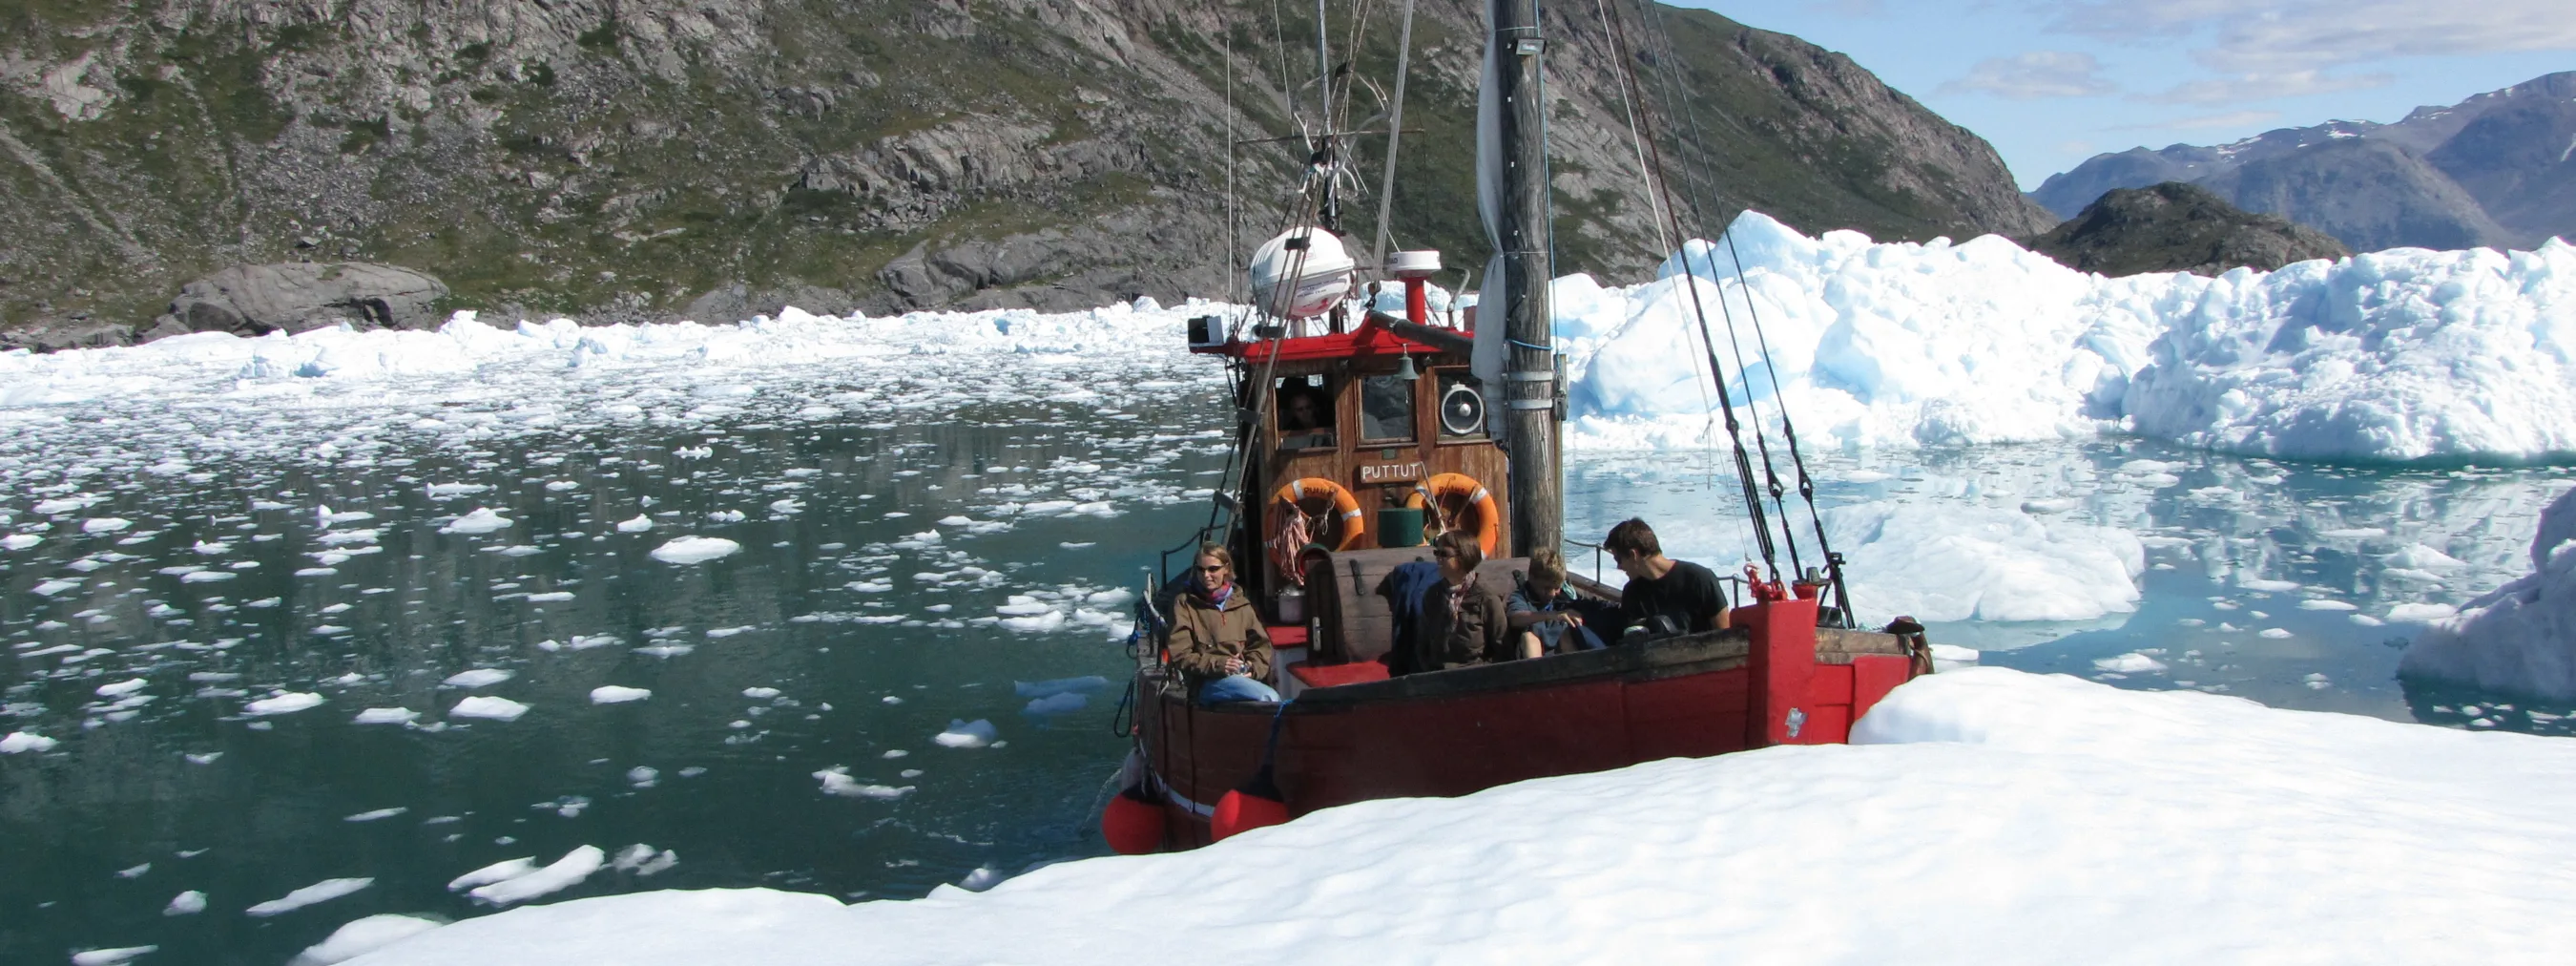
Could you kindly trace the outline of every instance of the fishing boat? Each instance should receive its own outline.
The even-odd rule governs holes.
[[[1430,558],[1428,535],[1471,532],[1485,555],[1477,580],[1508,588],[1527,572],[1531,547],[1564,547],[1559,435],[1564,415],[1563,366],[1551,345],[1549,252],[1540,74],[1545,48],[1531,0],[1491,0],[1478,179],[1494,251],[1476,307],[1434,312],[1428,280],[1442,271],[1439,252],[1402,251],[1363,267],[1339,234],[1332,126],[1314,138],[1314,185],[1288,226],[1250,258],[1251,311],[1192,321],[1190,348],[1228,367],[1235,401],[1234,451],[1206,525],[1173,548],[1138,608],[1134,671],[1116,728],[1134,744],[1102,819],[1103,836],[1120,852],[1187,849],[1325,808],[1384,797],[1463,795],[1514,781],[1788,744],[1836,744],[1890,690],[1933,667],[1919,627],[1901,621],[1882,633],[1856,629],[1838,557],[1815,529],[1820,566],[1781,568],[1724,379],[1716,386],[1764,561],[1745,567],[1728,630],[1655,635],[1639,629],[1602,648],[1440,670],[1406,667],[1407,586],[1389,575]],[[1278,655],[1270,683],[1283,700],[1199,704],[1162,646],[1172,599],[1203,541],[1230,548],[1238,592],[1251,594]],[[1357,291],[1362,274],[1403,286],[1401,316]],[[1570,589],[1613,605],[1621,590],[1572,574]],[[1812,491],[1784,412],[1781,427],[1812,515]],[[1767,490],[1787,523],[1777,474]]]

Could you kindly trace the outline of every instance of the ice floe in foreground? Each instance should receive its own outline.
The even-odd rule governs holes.
[[[430,931],[381,949],[369,966],[440,966],[494,961],[663,963],[1028,961],[1102,963],[1194,958],[1219,948],[1230,962],[1311,962],[1413,957],[1473,962],[2097,962],[2518,960],[2576,948],[2576,877],[2560,859],[2576,842],[2562,805],[2576,794],[2576,743],[2401,724],[2354,716],[2285,711],[2198,692],[2124,692],[2066,677],[1972,668],[1908,683],[1856,727],[1853,746],[1788,747],[1521,783],[1458,799],[1393,799],[1328,810],[1191,853],[1051,864],[977,894],[945,887],[920,900],[859,903],[766,889],[643,892],[523,908]]]
[[[2419,609],[2404,616],[2433,618],[2413,640],[2399,666],[2402,674],[2462,682],[2505,691],[2554,698],[2576,698],[2576,545],[2576,490],[2568,490],[2544,510],[2529,554],[2535,571],[2465,603],[2454,616],[2441,616],[2437,610]]]

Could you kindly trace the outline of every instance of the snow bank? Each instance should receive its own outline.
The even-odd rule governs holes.
[[[1200,958],[1213,948],[1243,963],[1408,960],[1471,962],[2380,962],[2524,960],[2576,951],[2576,873],[2560,859],[2576,842],[2562,804],[2576,793],[2576,743],[2284,710],[2200,692],[2124,692],[2067,677],[1971,668],[1906,684],[1857,727],[1860,745],[1782,748],[1521,783],[1458,799],[1392,799],[1330,810],[1186,854],[1062,862],[1003,882],[981,895],[944,887],[925,899],[841,905],[831,898],[762,889],[648,892],[525,908],[432,930],[358,961],[372,966],[541,962],[988,962],[1115,963]]]
[[[383,947],[397,940],[436,928],[444,924],[441,920],[395,914],[378,914],[361,918],[342,925],[323,941],[305,949],[287,966],[331,966]]]
[[[1574,357],[1570,399],[1576,445],[1605,448],[1723,444],[1722,429],[1712,438],[1694,289],[1727,373],[1739,372],[1725,317],[1731,309],[1748,376],[1730,375],[1730,392],[1776,434],[1779,402],[1785,399],[1806,443],[1887,446],[2044,440],[2119,428],[2233,452],[2325,459],[2394,459],[2473,455],[2535,456],[2576,451],[2576,248],[2554,240],[2531,252],[2393,250],[2335,262],[2311,261],[2268,273],[2241,270],[2216,278],[2166,273],[2114,279],[2078,273],[1994,235],[1970,241],[1880,244],[1849,230],[1811,239],[1759,213],[1746,212],[1732,230],[1746,273],[1739,283],[1728,245],[1694,241],[1647,285],[1605,290],[1583,275],[1556,281],[1557,338]],[[1751,323],[1758,317],[1770,350],[1767,365]]]
[[[2557,699],[2576,699],[2576,546],[2576,490],[2569,490],[2545,508],[2529,553],[2535,571],[2465,603],[2454,616],[2435,616],[2439,611],[2426,608],[2390,615],[2391,620],[2433,616],[2428,626],[2413,639],[2398,666],[2401,675],[2471,683],[2479,687]]]

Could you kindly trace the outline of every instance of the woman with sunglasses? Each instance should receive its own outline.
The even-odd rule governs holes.
[[[1202,704],[1248,701],[1277,702],[1280,695],[1263,680],[1270,676],[1274,657],[1272,645],[1248,595],[1234,585],[1230,550],[1216,543],[1204,543],[1194,561],[1193,577],[1175,602],[1167,645],[1170,663],[1182,671],[1184,683]]]

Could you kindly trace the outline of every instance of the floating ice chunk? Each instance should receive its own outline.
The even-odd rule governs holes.
[[[599,870],[605,863],[604,851],[594,846],[584,845],[573,850],[554,863],[529,873],[473,889],[467,894],[477,901],[496,906],[507,906],[548,895],[580,883]]]
[[[2132,651],[2112,658],[2098,659],[2092,662],[2097,669],[2106,672],[2126,674],[2137,673],[2153,673],[2166,671],[2167,667],[2164,663],[2144,654]]]
[[[156,952],[159,948],[157,944],[133,947],[92,949],[75,953],[69,958],[73,966],[122,966],[144,955]]]
[[[202,913],[208,906],[207,897],[202,891],[188,890],[180,893],[171,899],[163,911],[164,916],[192,915]]]
[[[79,511],[100,502],[104,502],[103,498],[85,495],[74,497],[50,499],[38,502],[31,509],[34,514],[50,516],[57,516]]]
[[[1110,682],[1104,677],[1094,675],[1029,682],[1014,682],[1015,696],[1026,698],[1043,698],[1071,692],[1087,692],[1106,688]]]
[[[653,522],[648,515],[640,514],[634,518],[617,523],[614,528],[620,533],[637,533],[649,531],[653,528]]]
[[[515,522],[488,508],[478,507],[474,511],[453,520],[440,528],[440,533],[477,534],[490,533],[513,526]]]
[[[505,698],[490,696],[471,696],[462,700],[447,713],[450,718],[475,718],[505,721],[514,721],[529,710],[530,706]]]
[[[502,669],[479,668],[460,672],[447,678],[442,682],[447,686],[470,689],[486,687],[508,681],[516,675],[514,671]]]
[[[971,519],[961,515],[952,515],[936,521],[938,525],[955,526],[966,526],[974,523]]]
[[[2346,601],[2320,598],[2308,598],[2300,601],[2298,606],[2305,610],[2346,612],[2358,610],[2357,606]]]
[[[42,582],[31,588],[31,592],[38,595],[50,597],[80,587],[80,579],[55,579]]]
[[[94,534],[116,532],[128,529],[133,524],[129,519],[106,517],[87,519],[82,526],[83,533]]]
[[[1088,706],[1088,698],[1085,694],[1073,692],[1055,694],[1029,701],[1023,710],[1026,715],[1046,715],[1066,713],[1080,710]]]
[[[669,564],[686,565],[707,562],[737,553],[742,547],[737,542],[722,538],[688,536],[675,539],[650,552],[650,557]]]
[[[1911,614],[1922,620],[2053,621],[2087,620],[2134,610],[2141,595],[2134,579],[2145,570],[2145,547],[2127,530],[2063,522],[2048,522],[2012,509],[1969,506],[1930,506],[1890,500],[1827,509],[1824,520],[1838,550],[1846,548],[1855,575],[1852,594],[1892,613]]]
[[[644,700],[651,697],[652,691],[648,689],[611,685],[605,685],[593,689],[590,693],[590,700],[595,704],[609,704],[624,703]]]
[[[665,643],[633,648],[633,653],[660,658],[668,658],[686,655],[694,651],[694,645]]]
[[[1931,655],[1935,661],[1966,663],[1978,662],[1981,658],[1981,652],[1975,649],[1960,646],[1935,643],[1931,645]]]
[[[2252,591],[2284,593],[2298,590],[2303,586],[2293,581],[2263,579],[2241,575],[2237,581],[2238,586]]]
[[[778,697],[782,693],[779,689],[772,687],[756,686],[743,689],[741,695],[748,698],[767,700]]]
[[[250,702],[244,707],[244,714],[256,716],[280,715],[309,709],[325,703],[325,697],[315,693],[283,693]]]
[[[425,489],[426,495],[433,499],[444,499],[484,492],[491,489],[490,485],[463,483],[429,484]]]
[[[2293,636],[2292,632],[2283,628],[2274,627],[2262,629],[2258,632],[2257,637],[2271,639],[2285,639]]]
[[[375,879],[371,877],[329,879],[292,891],[283,897],[256,904],[245,910],[246,914],[256,917],[269,917],[349,895],[370,887]]]
[[[774,513],[790,515],[802,512],[805,507],[804,502],[794,499],[781,499],[768,504],[768,509]]]
[[[409,811],[408,807],[397,806],[353,814],[342,818],[345,823],[360,823],[371,822],[402,815]]]
[[[2390,567],[2426,571],[2436,571],[2453,570],[2468,567],[2467,563],[2422,543],[2414,543],[2391,554],[2385,560]]]
[[[558,492],[567,492],[580,488],[581,484],[576,481],[552,481],[545,484],[544,488],[549,491]]]
[[[224,752],[208,752],[206,753],[191,753],[183,754],[183,758],[192,764],[199,765],[209,765],[223,756]]]
[[[202,571],[185,574],[180,578],[183,583],[203,583],[227,581],[235,579],[240,575],[230,571]]]
[[[39,534],[19,533],[0,538],[0,549],[15,551],[29,549],[42,543],[44,538]]]
[[[331,966],[383,948],[400,940],[445,925],[441,920],[409,915],[385,913],[367,916],[344,924],[321,942],[309,947],[289,962],[287,966]]]
[[[524,599],[529,602],[536,603],[567,602],[575,599],[575,593],[570,591],[553,591],[527,594]]]
[[[419,712],[400,707],[388,707],[384,708],[365,708],[352,719],[352,725],[408,724],[419,718]]]
[[[835,766],[829,769],[812,773],[821,783],[821,791],[830,795],[888,801],[899,799],[916,789],[912,786],[897,787],[882,785],[861,783],[848,775],[846,766]]]
[[[2384,618],[2390,623],[2419,624],[2429,624],[2450,618],[2458,614],[2460,609],[2452,605],[2441,603],[2406,603],[2393,606]]]
[[[94,690],[98,696],[106,698],[118,698],[142,690],[150,684],[146,679],[137,678],[99,686]]]
[[[447,890],[453,892],[462,891],[523,876],[538,869],[532,856],[505,860],[481,867],[458,876],[447,884]]]
[[[953,718],[950,726],[931,740],[944,747],[965,749],[982,748],[993,744],[998,736],[997,730],[989,720],[981,719],[970,722]]]
[[[317,538],[318,542],[327,546],[374,543],[378,540],[379,531],[375,529],[360,529],[344,531],[333,531],[322,534]]]

